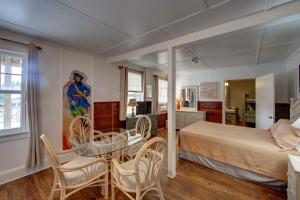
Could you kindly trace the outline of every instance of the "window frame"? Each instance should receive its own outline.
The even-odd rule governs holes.
[[[22,63],[21,84],[21,90],[2,90],[0,87],[0,94],[20,94],[21,96],[21,118],[20,127],[14,128],[4,129],[0,130],[0,138],[3,137],[8,137],[22,134],[23,133],[29,133],[27,123],[27,119],[26,94],[27,94],[26,89],[26,85],[27,77],[26,70],[28,62],[27,61],[27,54],[25,53],[13,52],[0,49],[0,59],[2,55],[18,57],[22,59]],[[1,66],[1,62],[0,60],[0,64]]]
[[[128,69],[128,81],[129,79],[129,73],[139,74],[141,77],[141,91],[129,90],[129,85],[126,87],[128,87],[127,90],[128,90],[127,93],[127,97],[131,96],[130,95],[131,92],[131,94],[133,93],[137,95],[140,94],[142,98],[141,97],[142,101],[141,99],[142,102],[144,98],[145,100],[145,96],[144,92],[145,90],[144,86],[145,80],[144,80],[145,78],[144,71],[140,71],[132,69]],[[127,106],[127,116],[129,116],[131,114],[132,110]],[[128,98],[127,101],[127,105],[128,103],[130,99]],[[137,102],[140,102],[138,99]],[[135,111],[136,113],[136,108]]]
[[[167,99],[168,99],[168,79],[164,77],[158,77],[158,98],[159,112],[166,112],[167,110],[167,108],[168,100],[166,102],[160,103],[159,100],[159,95],[160,97],[159,93],[160,89],[160,85],[159,84],[160,80],[166,81],[167,83],[167,97],[166,95]],[[166,106],[166,109],[162,109],[160,108],[164,106],[165,108]]]
[[[129,73],[137,74],[141,76],[141,91],[129,90],[128,88],[128,92],[141,93],[143,93],[144,89],[143,87],[143,83],[144,79],[143,81],[144,78],[143,73],[145,72],[129,69],[128,70],[128,81],[129,79]],[[129,84],[128,87],[129,89]]]

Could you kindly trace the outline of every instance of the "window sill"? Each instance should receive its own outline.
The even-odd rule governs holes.
[[[13,133],[2,135],[0,133],[0,143],[4,143],[5,142],[17,140],[24,139],[29,137],[29,131],[22,131],[20,132]]]

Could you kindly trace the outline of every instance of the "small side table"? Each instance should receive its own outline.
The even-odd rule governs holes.
[[[289,154],[288,157],[288,186],[287,190],[288,200],[300,200],[300,156],[297,156]]]

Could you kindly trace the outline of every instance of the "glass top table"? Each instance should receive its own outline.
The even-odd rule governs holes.
[[[103,156],[118,152],[129,147],[140,143],[144,141],[142,135],[135,132],[135,130],[130,130],[119,128],[115,128],[111,129],[96,130],[92,131],[90,139],[86,142],[80,144],[73,138],[69,137],[69,143],[73,151],[78,154],[84,156],[90,157]]]

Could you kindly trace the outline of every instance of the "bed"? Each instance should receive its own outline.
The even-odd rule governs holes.
[[[281,187],[286,185],[287,175],[288,154],[293,154],[300,155],[300,153],[296,151],[282,151],[276,144],[269,131],[261,129],[243,127],[199,121],[180,130],[180,158],[186,159],[200,164],[218,171],[240,178],[254,182],[277,187]],[[299,117],[300,109],[300,101],[291,101],[291,121],[293,121]]]

